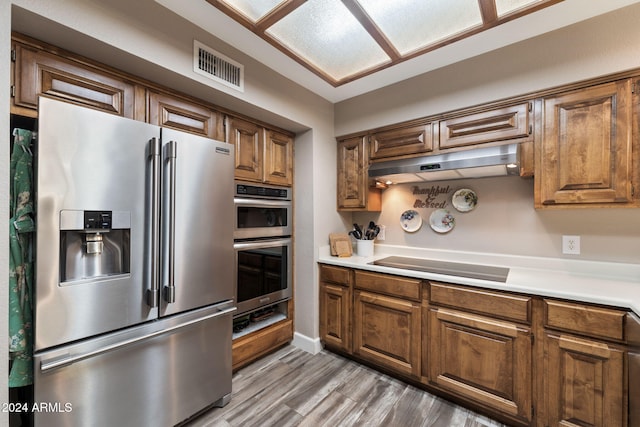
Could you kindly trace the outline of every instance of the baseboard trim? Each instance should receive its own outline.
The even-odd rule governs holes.
[[[322,350],[322,346],[319,338],[314,339],[306,336],[295,331],[292,343],[293,345],[302,350],[312,354],[317,354]]]

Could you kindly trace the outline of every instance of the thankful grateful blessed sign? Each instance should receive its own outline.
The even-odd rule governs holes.
[[[429,208],[441,209],[446,208],[448,204],[448,197],[444,197],[451,192],[450,186],[442,187],[438,186],[424,187],[412,186],[412,194],[415,196],[419,196],[415,201],[413,208],[422,208],[431,209]]]

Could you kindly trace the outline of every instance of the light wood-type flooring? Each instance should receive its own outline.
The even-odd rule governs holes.
[[[348,359],[327,351],[312,355],[292,346],[287,346],[240,370],[233,375],[232,400],[225,408],[215,408],[188,423],[188,427],[233,427],[335,426],[393,426],[412,427],[417,426],[444,427],[503,427],[499,423]]]

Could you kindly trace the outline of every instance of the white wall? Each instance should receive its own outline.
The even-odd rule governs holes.
[[[510,97],[602,75],[640,67],[640,3],[590,20],[526,41],[336,104],[336,134],[341,135]],[[424,247],[561,257],[561,235],[582,235],[581,259],[640,262],[640,214],[637,209],[574,209],[562,211],[537,211],[533,209],[533,182],[501,178],[448,182],[456,187],[465,185],[480,189],[480,205],[477,211],[459,216],[459,223],[451,233],[438,236],[427,227],[414,235],[407,235],[398,227],[399,215],[407,206],[407,201],[395,202],[407,197],[408,190],[401,187],[384,191],[383,212],[381,216],[357,214],[353,217],[360,222],[377,218],[391,227],[387,243]],[[431,211],[422,210],[427,219]]]
[[[533,209],[533,180],[516,177],[496,177],[490,178],[458,180],[416,184],[396,184],[383,192],[383,208],[381,214],[361,213],[352,216],[360,224],[366,224],[371,220],[386,226],[386,240],[379,243],[426,248],[532,256],[636,263],[640,262],[640,214],[637,209],[605,209],[537,210]],[[429,226],[429,217],[437,208],[415,208],[416,200],[425,201],[426,196],[415,194],[413,190],[416,186],[422,190],[433,187],[449,188],[449,193],[436,196],[433,201],[439,205],[443,202],[455,219],[455,227],[447,233],[437,233]],[[478,205],[473,211],[463,213],[456,210],[451,202],[451,195],[460,188],[470,188],[478,195]],[[401,213],[408,209],[415,209],[423,219],[422,227],[416,232],[405,232],[400,225]],[[581,235],[581,255],[562,255],[562,235]]]

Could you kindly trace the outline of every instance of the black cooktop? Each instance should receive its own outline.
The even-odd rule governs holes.
[[[500,282],[506,282],[509,272],[509,268],[490,266],[441,261],[428,259],[395,256],[391,256],[369,263],[375,265],[426,272],[484,280]]]

